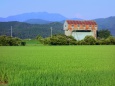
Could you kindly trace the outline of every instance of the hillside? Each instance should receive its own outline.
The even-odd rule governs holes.
[[[106,29],[110,30],[111,34],[115,36],[115,16],[111,17],[105,18],[95,19],[94,19],[98,25],[99,29],[98,27],[99,31],[101,29]]]
[[[50,29],[52,26],[53,30],[53,34],[56,34],[63,33],[63,24],[61,23],[56,22],[48,24],[40,24],[42,25],[38,24],[31,24],[20,22],[15,22],[17,21],[13,22],[0,22],[0,35],[9,35],[10,37],[10,29],[12,25],[13,29],[13,36],[15,37],[24,38],[22,39],[29,38],[34,38],[38,35],[40,35],[44,37],[50,36],[50,32],[51,30]]]
[[[24,23],[35,24],[48,24],[53,22],[45,20],[39,19],[30,19],[23,22],[26,22]]]

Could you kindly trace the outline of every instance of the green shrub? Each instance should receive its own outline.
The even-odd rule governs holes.
[[[110,36],[106,39],[98,39],[96,43],[98,45],[115,45],[115,37]]]
[[[26,42],[21,42],[21,46],[25,46],[26,44]]]
[[[97,37],[100,39],[104,38],[105,39],[109,37],[110,35],[111,37],[111,34],[109,30],[107,29],[101,29],[103,30],[99,30],[97,34]]]
[[[44,41],[43,37],[42,37],[38,35],[36,38],[40,43],[43,43]]]
[[[51,36],[53,37],[48,37],[43,39],[42,37],[38,37],[38,40],[42,42],[41,43],[49,45],[111,45],[115,44],[115,37],[113,37],[111,36],[106,39],[102,38],[100,39],[96,39],[92,36],[87,36],[82,40],[78,40],[80,41],[75,40],[72,36],[68,36],[60,34],[56,35]]]
[[[54,36],[46,38],[44,40],[44,44],[55,45],[76,45],[77,44],[75,39],[71,36],[67,36],[60,34],[56,35],[52,35]]]
[[[115,43],[115,37],[109,36],[106,40],[106,44],[109,45],[114,45]]]
[[[106,43],[105,44],[105,39],[100,39],[96,41],[96,45],[105,45]]]
[[[49,37],[42,39],[42,42],[40,42],[46,45],[48,44],[49,46],[50,42],[50,37]]]
[[[94,37],[92,36],[86,36],[84,39],[85,43],[88,45],[95,45],[96,43],[96,41]]]
[[[21,42],[21,39],[17,38],[15,38],[8,36],[2,35],[4,36],[0,36],[0,45],[3,46],[19,46]]]
[[[86,42],[83,40],[79,40],[77,43],[77,45],[86,45]]]

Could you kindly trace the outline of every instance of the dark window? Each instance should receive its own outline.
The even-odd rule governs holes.
[[[71,26],[74,27],[74,25]]]
[[[80,27],[79,23],[78,26],[79,27]]]

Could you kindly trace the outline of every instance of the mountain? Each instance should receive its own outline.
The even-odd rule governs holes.
[[[30,13],[26,13],[13,16],[10,16],[6,18],[0,18],[1,23],[2,22],[7,21],[18,21],[22,22],[30,19],[40,19],[48,21],[60,21],[68,19],[67,18],[57,13],[53,13],[41,12],[34,12]]]
[[[108,29],[114,37],[115,35],[115,16],[110,16],[112,17],[104,18],[94,19],[98,25],[98,29],[100,30],[101,29]]]
[[[1,17],[0,16],[0,21],[5,21],[5,19]]]
[[[63,27],[63,23],[64,21],[55,22],[39,19],[31,19],[27,21],[25,21],[29,23],[21,22],[15,22],[17,21],[11,22],[0,22],[0,35],[9,35],[10,37],[10,28],[12,25],[13,29],[13,35],[14,37],[25,38],[34,38],[38,35],[40,35],[44,37],[50,36],[50,32],[51,34],[50,29],[52,26],[53,30],[53,34],[57,34],[61,33],[64,34]],[[110,17],[106,18],[93,19],[97,22],[98,26],[98,30],[104,29],[108,29],[114,37],[115,35],[115,16]],[[40,24],[28,24],[30,23],[42,23]],[[0,19],[2,19],[1,17]]]
[[[33,12],[31,13],[25,13],[17,15],[11,16],[5,18],[1,18],[0,16],[0,22],[16,21],[22,22],[26,22],[27,20],[27,23],[36,24],[41,24],[41,21],[44,25],[47,21],[48,23],[51,22],[55,22],[59,21],[57,22],[63,21],[69,19],[70,19],[74,20],[72,19],[77,20],[82,20],[78,18],[68,18],[60,14],[56,13],[41,12]]]
[[[51,32],[51,28],[50,30],[51,26],[53,30],[52,29],[53,34],[58,34],[62,33],[60,34],[64,33],[63,28],[63,24],[58,22],[54,22],[49,24],[30,24],[22,22],[18,22],[14,21],[15,22],[0,22],[0,35],[5,35],[10,36],[10,31],[11,33],[10,29],[12,25],[12,29],[13,37],[18,37],[23,39],[30,38],[34,38],[38,35],[43,36],[41,37],[46,37],[50,36]]]
[[[50,21],[39,19],[30,19],[23,22],[25,22],[31,24],[46,24],[54,22],[55,21]],[[71,18],[69,19],[68,17],[68,20],[82,20],[84,19],[76,18]],[[60,21],[57,22],[63,23],[66,21],[64,20]]]
[[[23,22],[25,22],[31,24],[47,24],[52,22],[50,21],[48,21],[40,19],[30,19]]]

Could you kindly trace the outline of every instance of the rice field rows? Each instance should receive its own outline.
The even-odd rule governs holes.
[[[28,46],[8,47],[0,47],[0,86],[115,86],[115,47],[114,45],[112,46]]]

